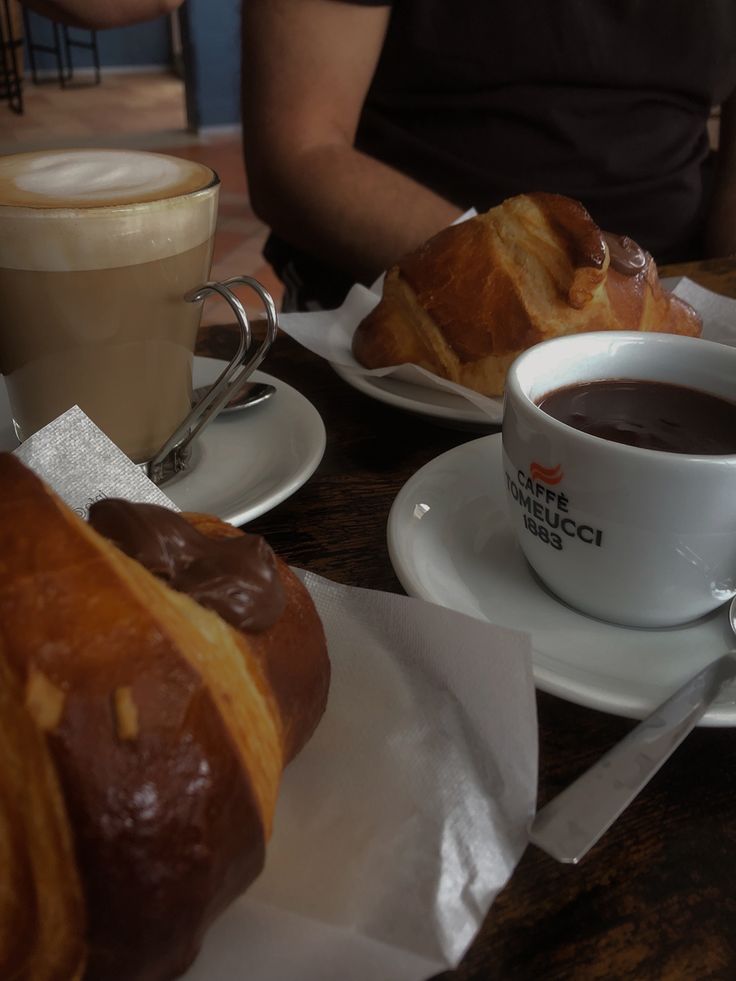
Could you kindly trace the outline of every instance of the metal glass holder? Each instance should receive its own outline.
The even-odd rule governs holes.
[[[259,366],[276,338],[278,327],[278,318],[275,305],[269,293],[257,280],[247,276],[236,276],[222,282],[209,282],[183,297],[187,302],[203,302],[209,295],[218,294],[229,304],[235,315],[240,331],[238,347],[235,355],[203,398],[195,404],[190,412],[154,457],[143,465],[148,477],[159,486],[187,467],[191,456],[191,443],[237,393],[240,387]],[[248,286],[258,295],[264,305],[267,321],[266,335],[257,348],[251,352],[252,333],[247,312],[239,299],[229,287],[237,284]]]

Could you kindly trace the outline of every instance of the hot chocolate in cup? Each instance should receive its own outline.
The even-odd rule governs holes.
[[[503,424],[504,480],[511,523],[525,557],[541,581],[563,602],[593,617],[628,626],[658,628],[675,626],[703,617],[736,595],[736,350],[711,341],[661,333],[603,332],[555,338],[528,350],[513,363],[507,376]]]
[[[183,299],[206,282],[210,274],[220,178],[209,168],[198,163],[154,153],[108,149],[50,150],[0,157],[0,370],[5,377],[16,434],[22,441],[76,403],[135,462],[147,461],[158,451],[191,410],[193,354],[202,305]]]

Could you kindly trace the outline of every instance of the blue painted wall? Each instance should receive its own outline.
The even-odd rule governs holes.
[[[187,0],[184,16],[189,21],[189,49],[184,51],[189,63],[190,117],[196,128],[236,125],[240,119],[240,9],[242,0]],[[105,67],[142,66],[171,66],[172,58],[168,17],[163,17],[154,21],[129,27],[97,32],[97,40],[103,72]],[[51,20],[30,13],[31,35],[35,43],[50,44],[54,40]],[[37,70],[41,71],[56,70],[56,59],[48,53],[41,52],[36,55]],[[74,66],[80,68],[90,67],[92,63],[89,52],[76,48],[72,50]],[[89,41],[89,32],[69,28],[70,37]]]
[[[198,127],[226,126],[238,123],[240,119],[240,4],[248,0],[187,0],[187,11],[191,47],[190,56]]]

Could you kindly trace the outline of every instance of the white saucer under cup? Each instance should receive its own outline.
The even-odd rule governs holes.
[[[702,667],[734,644],[725,608],[684,627],[657,630],[620,627],[581,614],[555,599],[534,577],[510,527],[503,480],[501,434],[494,434],[462,444],[434,459],[409,479],[392,504],[387,527],[389,552],[396,574],[407,593],[502,626],[528,631],[531,639],[535,683],[540,689],[582,705],[632,718],[643,718]],[[736,692],[727,688],[699,724],[706,726],[736,726]]]

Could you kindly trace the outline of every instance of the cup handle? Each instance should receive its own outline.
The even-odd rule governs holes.
[[[215,417],[242,384],[261,363],[276,338],[278,327],[278,318],[274,302],[267,290],[256,280],[248,276],[236,276],[221,282],[209,282],[185,295],[186,302],[201,302],[214,292],[223,297],[234,312],[240,331],[238,348],[234,357],[224,369],[203,398],[199,401],[158,452],[146,465],[147,476],[158,485],[185,467],[189,444]],[[251,353],[252,334],[248,315],[240,300],[229,287],[236,284],[241,284],[249,287],[259,296],[265,308],[267,320],[267,330],[264,338],[256,350]]]

